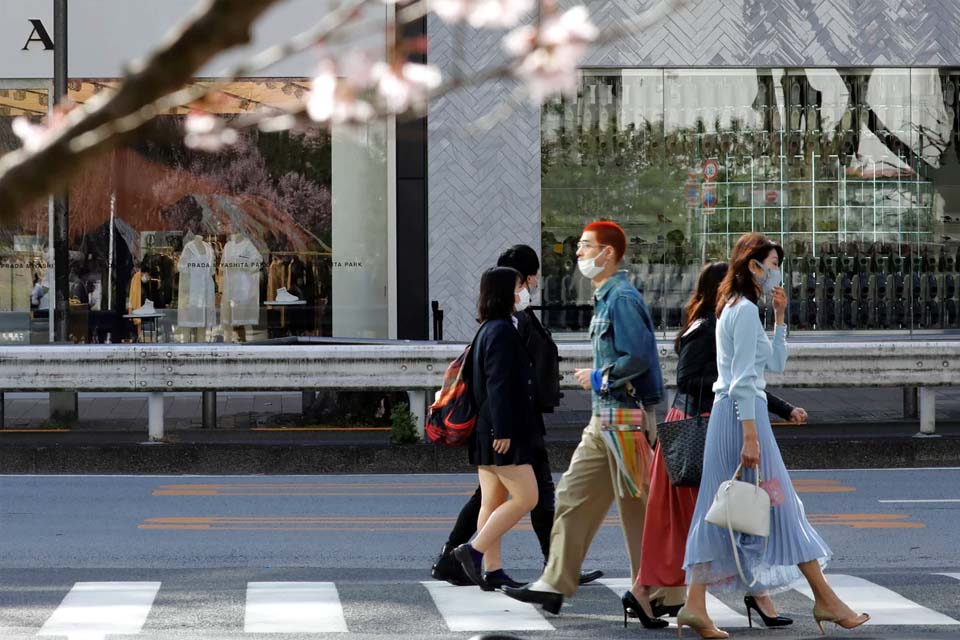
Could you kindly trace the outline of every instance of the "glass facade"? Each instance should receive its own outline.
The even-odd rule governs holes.
[[[131,146],[117,150],[86,167],[71,185],[69,196],[69,339],[76,343],[258,341],[289,336],[387,337],[388,209],[387,124],[379,121],[366,126],[273,133],[242,131],[238,144],[213,154],[191,149],[182,144],[185,109],[155,119]],[[47,276],[48,212],[44,202],[0,234],[0,342],[46,342],[52,272]],[[309,80],[302,78],[248,79],[223,85],[202,108],[229,120],[251,111],[282,107],[305,95]],[[5,91],[0,92],[0,152],[19,147],[9,123],[16,115],[44,116],[47,108],[45,92]],[[86,79],[70,81],[70,98],[82,103],[114,80]]]
[[[939,68],[851,69],[583,69],[578,95],[545,104],[541,114],[544,321],[554,330],[584,330],[590,318],[591,286],[576,272],[575,244],[584,223],[602,217],[618,221],[630,237],[627,261],[661,329],[667,331],[680,326],[682,310],[704,262],[726,260],[736,239],[746,231],[761,231],[782,243],[787,253],[783,276],[789,290],[791,327],[803,330],[941,331],[960,328],[957,258],[960,230],[960,70]]]
[[[47,202],[40,202],[31,206],[18,217],[16,224],[0,228],[0,344],[41,344],[49,341],[48,298],[47,290],[53,278],[52,269],[48,275],[49,257],[47,246],[49,214]],[[37,123],[46,116],[49,108],[49,89],[25,87],[14,89],[0,89],[0,155],[19,148],[21,142],[13,133],[11,124],[14,118],[23,116]]]

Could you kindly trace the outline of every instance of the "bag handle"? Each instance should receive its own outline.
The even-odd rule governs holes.
[[[731,480],[742,480],[743,465],[741,462],[738,466]],[[759,464],[755,467],[749,467],[756,470],[755,484],[758,489],[760,488],[761,478],[761,472]]]
[[[730,502],[729,497],[725,502],[726,523],[731,543],[734,558],[738,573],[744,583],[748,588],[752,588],[757,582],[756,576],[748,583],[743,570],[740,559],[734,531],[732,527],[732,521],[730,513]],[[734,480],[741,478],[743,467],[742,462],[737,468],[732,479]],[[759,491],[760,488],[760,480],[761,472],[758,464],[756,467],[756,486]],[[729,491],[730,484],[725,490]]]

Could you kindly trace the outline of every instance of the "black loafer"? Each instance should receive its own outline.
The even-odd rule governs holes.
[[[494,590],[501,589],[504,587],[519,588],[523,587],[528,583],[517,582],[504,573],[499,575],[495,573],[491,574],[486,572],[483,575],[483,581],[488,589],[484,590]]]
[[[465,574],[460,564],[452,555],[452,549],[445,545],[431,570],[431,576],[436,580],[444,581],[455,586],[469,586],[474,584]]]
[[[555,615],[559,614],[564,598],[562,594],[556,593],[537,591],[530,589],[529,585],[519,588],[503,587],[502,592],[516,600],[523,602],[540,605],[545,611]]]
[[[471,582],[485,590],[492,590],[487,588],[484,582],[480,567],[474,562],[472,554],[472,547],[468,544],[463,544],[454,549],[453,553],[454,557],[460,564],[465,575],[470,578]]]
[[[604,573],[602,570],[592,570],[594,571],[581,572],[579,578],[579,585],[583,586],[591,583],[603,577]]]

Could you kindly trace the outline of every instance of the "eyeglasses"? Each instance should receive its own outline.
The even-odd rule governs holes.
[[[577,249],[584,249],[601,248],[607,246],[607,245],[598,244],[594,244],[586,241],[579,241],[575,244]]]

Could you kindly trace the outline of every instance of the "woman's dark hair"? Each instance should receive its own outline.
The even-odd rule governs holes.
[[[677,334],[674,343],[675,351],[679,354],[681,339],[693,323],[700,319],[714,314],[717,304],[717,297],[720,285],[728,271],[728,264],[724,262],[719,262],[706,265],[701,271],[694,291],[685,308],[685,322]]]
[[[783,262],[784,253],[781,246],[759,233],[749,233],[742,236],[736,243],[730,261],[729,270],[720,286],[715,315],[720,316],[724,307],[729,303],[734,302],[744,297],[756,304],[759,299],[759,287],[749,267],[752,260],[756,260],[762,264],[773,250],[777,253],[779,264]]]
[[[523,280],[521,274],[515,269],[508,267],[493,267],[483,273],[480,284],[480,294],[478,302],[478,321],[483,322],[489,320],[508,318],[513,314],[515,306],[515,293],[517,284]]]
[[[530,276],[534,276],[540,271],[540,262],[536,252],[533,248],[527,245],[519,244],[511,247],[504,251],[500,256],[497,262],[497,266],[514,268],[520,273],[524,280]]]

